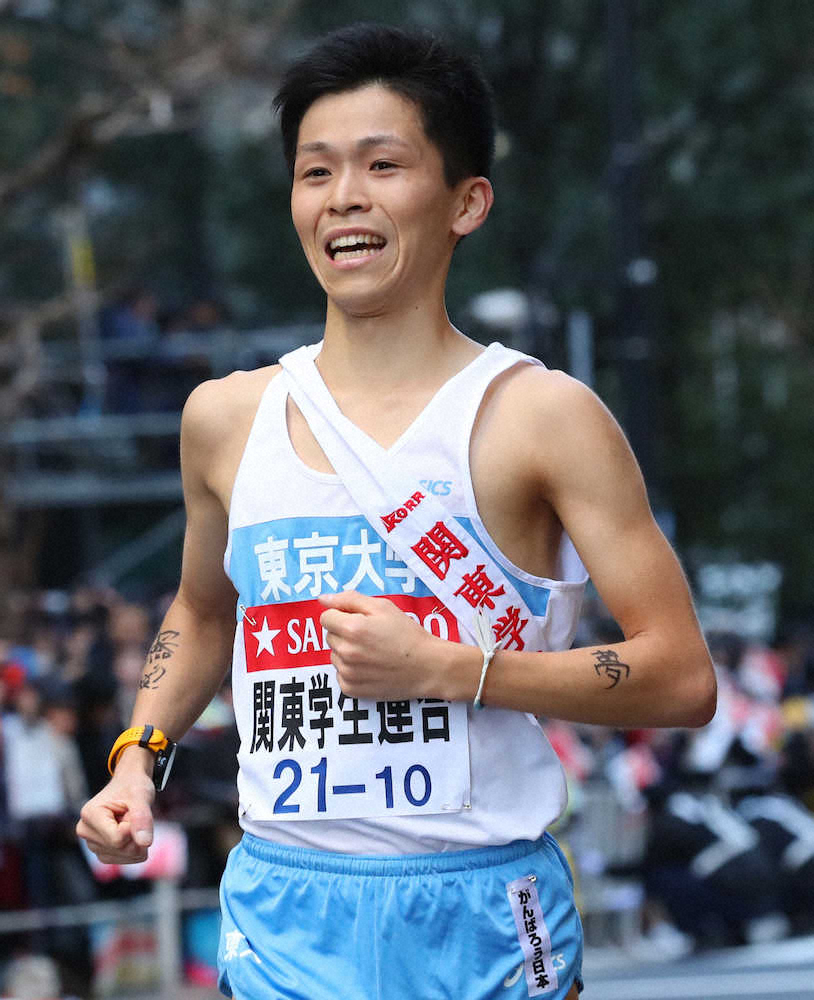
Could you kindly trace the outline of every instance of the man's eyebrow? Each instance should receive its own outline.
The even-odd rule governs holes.
[[[406,141],[394,134],[379,134],[366,137],[358,142],[357,145],[360,148],[367,148],[372,146],[385,145],[395,145],[405,147],[409,145]]]
[[[398,146],[405,147],[409,145],[406,141],[394,134],[383,133],[364,137],[356,143],[357,148],[362,149],[384,145]],[[301,144],[296,151],[300,154],[309,153],[323,153],[332,151],[335,147],[324,141],[318,140]]]
[[[331,148],[328,143],[320,141],[312,141],[314,142],[305,143],[298,146],[297,153],[316,152],[323,152],[328,150]]]

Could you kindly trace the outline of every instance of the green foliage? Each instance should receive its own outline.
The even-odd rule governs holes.
[[[158,134],[125,137],[100,152],[94,163],[94,181],[112,200],[111,207],[94,211],[92,233],[97,261],[98,279],[102,288],[117,283],[146,283],[172,301],[180,297],[206,293],[211,282],[211,272],[203,230],[211,179],[210,157],[195,134]]]
[[[307,265],[291,220],[289,206],[290,183],[283,160],[281,143],[276,139],[243,144],[219,162],[214,179],[211,203],[211,227],[219,235],[214,243],[220,271],[234,292],[236,309],[251,323],[262,317],[266,322],[285,323],[301,318],[318,319],[324,310],[323,293]]]
[[[810,466],[814,280],[814,88],[809,67],[814,5],[786,0],[684,0],[635,4],[635,8],[643,250],[659,267],[649,315],[658,406],[660,493],[676,513],[680,546],[734,549],[742,558],[778,559],[787,573],[786,611],[797,613],[814,605],[814,502],[804,474]],[[587,309],[596,321],[598,385],[622,416],[629,401],[619,344],[615,242],[620,223],[609,182],[610,120],[607,0],[421,0],[406,7],[391,0],[349,0],[340,4],[304,0],[268,60],[269,74],[262,82],[218,76],[205,100],[179,113],[179,127],[154,135],[135,129],[55,174],[0,216],[0,294],[9,299],[46,298],[60,289],[62,258],[53,215],[67,200],[85,193],[102,284],[136,276],[180,296],[206,285],[229,301],[240,323],[258,325],[320,315],[323,295],[304,263],[288,213],[289,186],[275,130],[247,129],[235,119],[225,140],[212,126],[212,106],[229,87],[257,109],[268,105],[278,70],[320,33],[358,19],[420,24],[442,31],[479,56],[495,91],[501,136],[494,178],[496,205],[486,228],[466,240],[456,253],[448,294],[454,317],[477,292],[509,285],[549,299],[564,317],[573,308]],[[2,70],[30,80],[22,90],[0,72],[0,174],[24,165],[60,129],[83,94],[116,95],[122,83],[114,71],[109,38],[123,37],[130,56],[149,52],[192,6],[176,0],[61,0],[51,20],[0,19],[0,53],[6,35],[30,45],[30,57]],[[260,25],[277,3],[224,4],[223,17]],[[561,330],[549,360],[560,362]]]
[[[814,605],[814,534],[811,497],[804,474],[810,463],[811,423],[808,403],[814,383],[809,303],[814,292],[811,249],[814,232],[814,183],[809,166],[812,154],[811,104],[814,99],[806,42],[814,25],[814,8],[799,4],[767,5],[744,0],[709,4],[687,2],[647,6],[639,32],[644,133],[649,138],[645,198],[648,233],[659,266],[663,329],[659,331],[662,371],[673,387],[664,400],[668,486],[683,543],[737,552],[741,558],[778,560],[785,572],[784,610],[799,616]]]

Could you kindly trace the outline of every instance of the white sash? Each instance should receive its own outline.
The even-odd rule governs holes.
[[[507,647],[541,649],[541,628],[517,590],[494,559],[433,494],[412,481],[386,451],[345,417],[322,379],[306,345],[280,358],[288,389],[333,468],[375,531],[455,616],[477,646],[484,648],[484,614],[493,635],[493,644]],[[505,349],[496,359],[494,376],[521,360],[529,361],[528,356]]]

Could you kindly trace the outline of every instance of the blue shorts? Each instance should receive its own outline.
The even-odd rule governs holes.
[[[546,833],[538,842],[520,841],[504,846],[445,853],[398,856],[358,856],[279,846],[246,833],[230,854],[221,885],[222,925],[218,959],[221,992],[238,1000],[476,1000],[515,1000],[536,996],[562,1000],[576,980],[581,990],[582,929],[573,898],[573,884],[569,867],[554,839]]]

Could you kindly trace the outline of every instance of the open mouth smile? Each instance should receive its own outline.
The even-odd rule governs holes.
[[[347,261],[358,260],[375,256],[381,253],[387,241],[379,235],[359,232],[352,232],[335,237],[327,242],[325,248],[327,254],[334,261],[339,263]]]

